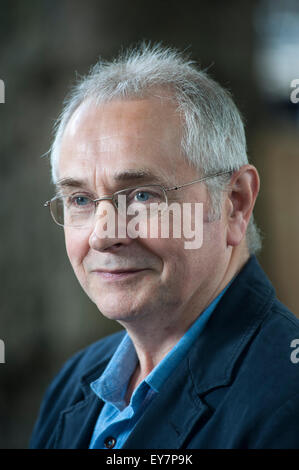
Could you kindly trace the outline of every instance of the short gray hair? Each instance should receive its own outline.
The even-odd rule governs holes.
[[[72,88],[64,103],[64,108],[54,127],[54,138],[51,151],[52,181],[56,182],[61,141],[66,126],[74,112],[85,100],[92,100],[96,105],[116,99],[126,99],[151,96],[159,89],[164,89],[174,100],[182,118],[183,134],[181,145],[183,154],[189,162],[197,168],[203,176],[212,172],[233,171],[248,163],[243,120],[229,92],[225,90],[204,71],[197,68],[194,62],[185,57],[183,53],[170,48],[142,43],[138,47],[123,52],[115,60],[108,62],[100,60],[94,65],[86,76],[80,78]],[[222,176],[210,180],[206,182],[211,201],[210,219],[220,217],[222,196],[230,177]],[[250,253],[255,253],[261,249],[261,239],[252,215],[246,234],[248,248]]]

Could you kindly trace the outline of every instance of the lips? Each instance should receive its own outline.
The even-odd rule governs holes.
[[[99,276],[106,279],[116,280],[117,279],[122,279],[126,277],[132,277],[137,274],[146,270],[144,268],[140,269],[136,269],[116,270],[93,270],[92,273],[94,273]]]
[[[108,270],[96,269],[91,272],[95,272],[102,273],[115,274],[130,273],[137,272],[145,269],[143,268],[132,268],[130,269],[124,269]]]

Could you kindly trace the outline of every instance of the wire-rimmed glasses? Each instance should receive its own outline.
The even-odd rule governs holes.
[[[92,226],[99,202],[105,200],[110,200],[117,211],[121,204],[128,215],[145,214],[148,218],[156,215],[158,210],[161,211],[165,210],[168,206],[167,192],[183,188],[198,182],[202,182],[208,179],[230,173],[230,170],[211,174],[201,178],[184,184],[166,188],[159,184],[147,184],[120,190],[109,196],[103,196],[99,198],[93,199],[82,192],[71,195],[57,195],[43,205],[49,208],[54,222],[60,226],[74,227],[76,228]]]

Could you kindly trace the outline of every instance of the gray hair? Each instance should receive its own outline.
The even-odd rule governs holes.
[[[213,172],[226,171],[233,171],[248,163],[244,127],[241,115],[227,90],[225,90],[202,70],[198,70],[194,62],[188,59],[179,51],[157,45],[152,46],[144,43],[138,47],[121,53],[119,57],[111,62],[99,61],[91,69],[88,75],[79,79],[70,92],[64,103],[64,108],[54,128],[55,133],[51,151],[52,181],[56,183],[61,140],[66,126],[74,112],[85,100],[92,100],[96,105],[116,99],[126,99],[151,96],[160,89],[165,90],[168,98],[172,97],[182,118],[183,135],[181,144],[182,152],[188,162],[199,170],[203,176]],[[206,182],[211,202],[210,220],[220,217],[223,192],[227,187],[230,177],[226,175],[210,179]],[[261,247],[261,239],[252,215],[246,233],[247,245],[250,253],[257,253]]]

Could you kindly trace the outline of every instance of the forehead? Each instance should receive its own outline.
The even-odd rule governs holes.
[[[188,166],[181,154],[182,125],[180,117],[172,100],[156,98],[114,101],[97,106],[87,102],[82,104],[74,113],[67,125],[62,139],[61,152],[58,175],[59,179],[66,178],[78,178],[83,172],[85,177],[97,178],[108,177],[116,173],[123,172],[129,169],[138,170],[144,168],[163,175],[176,172],[178,168],[182,172],[182,166]]]

